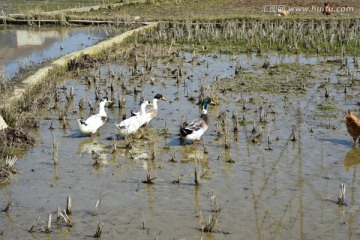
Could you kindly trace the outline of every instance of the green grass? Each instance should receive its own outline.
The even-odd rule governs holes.
[[[318,105],[317,108],[318,110],[325,111],[332,111],[337,109],[337,107],[333,105],[327,104],[321,104],[323,105]]]

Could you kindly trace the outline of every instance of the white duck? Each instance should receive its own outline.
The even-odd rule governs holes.
[[[146,113],[144,117],[144,121],[145,121],[144,125],[146,125],[156,116],[158,111],[158,107],[157,104],[158,100],[161,100],[166,101],[167,99],[161,94],[156,94],[154,97],[152,102],[153,106],[152,108],[148,109],[146,109]],[[140,115],[140,111],[136,112],[131,111],[131,115],[133,116],[137,116]]]
[[[91,116],[86,120],[81,119],[77,119],[78,125],[78,129],[81,133],[85,134],[89,134],[93,135],[106,121],[107,119],[107,115],[105,111],[105,104],[109,102],[109,103],[113,102],[110,99],[109,101],[107,97],[105,97],[101,99],[99,106],[99,113]]]
[[[146,106],[152,106],[152,104],[148,101],[143,101],[141,104],[140,111],[140,115],[136,116],[133,116],[129,118],[124,120],[121,122],[117,124],[115,124],[118,129],[119,134],[124,135],[122,136],[127,135],[135,133],[141,126],[145,124]]]
[[[206,98],[203,100],[202,107],[202,113],[199,119],[193,120],[190,124],[184,123],[183,124],[180,128],[180,136],[184,139],[193,141],[200,140],[201,137],[205,132],[208,128],[209,124],[209,118],[208,120],[207,110],[208,104],[215,104],[210,98]]]

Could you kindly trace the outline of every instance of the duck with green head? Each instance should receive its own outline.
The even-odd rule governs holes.
[[[195,140],[200,140],[201,137],[209,127],[209,121],[207,113],[208,105],[210,104],[214,105],[215,103],[208,97],[203,100],[202,105],[202,112],[201,117],[197,119],[192,121],[190,124],[185,123],[184,122],[180,128],[180,135],[183,139],[188,140],[197,141]]]

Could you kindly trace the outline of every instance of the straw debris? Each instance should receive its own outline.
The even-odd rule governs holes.
[[[17,128],[9,127],[2,130],[0,130],[0,145],[11,147],[31,147],[35,145],[35,139],[28,134],[24,129],[20,128]]]

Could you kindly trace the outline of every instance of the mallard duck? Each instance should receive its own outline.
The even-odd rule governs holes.
[[[119,134],[123,135],[127,135],[135,133],[145,122],[146,110],[146,106],[152,106],[152,104],[148,101],[143,101],[141,104],[140,111],[140,115],[137,116],[133,116],[117,124],[118,123],[115,124],[118,129]]]
[[[89,134],[93,135],[97,130],[100,127],[105,123],[107,119],[107,115],[105,111],[105,103],[109,103],[113,102],[106,97],[105,97],[103,98],[102,98],[99,104],[99,113],[91,116],[86,120],[81,119],[77,119],[78,125],[78,129],[81,133],[85,134]]]
[[[146,109],[146,113],[144,117],[144,121],[145,121],[144,125],[146,125],[156,116],[158,111],[158,107],[157,104],[158,100],[161,100],[166,101],[167,99],[161,94],[156,94],[154,97],[152,102],[153,106],[152,108],[148,109]],[[136,116],[140,115],[140,111],[136,112],[132,111],[131,114],[132,116]]]
[[[196,140],[200,140],[201,137],[208,128],[209,124],[209,121],[207,113],[207,109],[209,104],[216,104],[209,98],[205,98],[202,103],[202,113],[199,119],[194,120],[189,124],[185,123],[184,122],[180,128],[180,136],[186,140],[191,140],[195,141]]]

